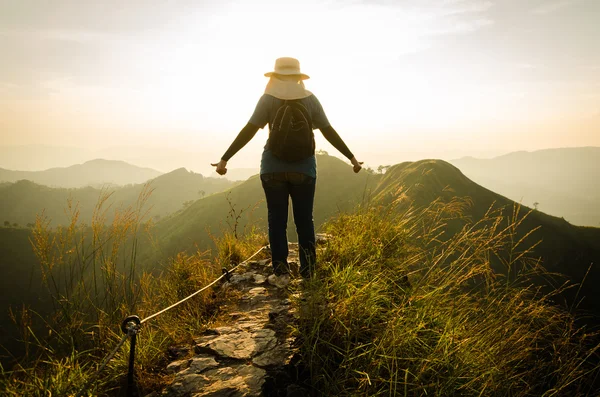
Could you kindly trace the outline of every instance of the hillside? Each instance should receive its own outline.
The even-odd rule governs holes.
[[[230,201],[238,214],[243,210],[238,222],[238,233],[249,223],[266,231],[266,207],[260,179],[256,176],[242,183],[233,184],[225,179],[207,178],[181,168],[153,180],[151,186],[155,189],[149,200],[150,215],[158,222],[155,228],[157,247],[147,245],[140,248],[140,255],[148,266],[184,250],[190,252],[213,247],[210,234],[219,235],[232,224]],[[399,189],[404,188],[406,196],[418,206],[426,206],[439,196],[448,201],[455,197],[470,197],[473,203],[466,215],[475,221],[483,217],[491,206],[504,207],[504,214],[510,218],[515,202],[473,182],[451,164],[440,160],[427,160],[403,163],[393,166],[382,176],[363,172],[355,175],[347,164],[335,157],[318,155],[319,168],[314,214],[317,231],[328,220],[340,212],[352,211],[357,204],[365,203],[371,198],[373,204],[388,203],[395,198]],[[539,226],[538,231],[527,240],[528,245],[543,240],[535,250],[549,270],[566,274],[574,282],[581,281],[590,264],[600,262],[600,229],[574,226],[562,219],[534,210],[522,224],[522,234]],[[82,221],[88,223],[100,192],[93,188],[75,189],[54,189],[23,181],[15,184],[0,186],[0,220],[25,225],[34,221],[36,215],[43,207],[55,225],[66,222],[64,210],[68,196],[80,202]],[[119,208],[116,203],[133,204],[144,186],[136,185],[115,190],[110,199],[114,208]],[[600,307],[600,297],[588,289],[600,280],[600,273],[593,267],[583,290],[591,306]],[[296,237],[290,210],[287,234],[292,242]],[[449,225],[446,236],[450,236],[462,226],[462,222],[454,222]],[[524,215],[529,209],[523,208],[520,215]]]
[[[513,200],[531,207],[538,203],[538,208],[547,213],[564,218],[572,223],[585,226],[600,227],[600,185],[590,182],[600,180],[600,147],[584,147],[582,148],[570,148],[550,149],[531,152],[516,152],[490,159],[461,158],[450,162],[456,166],[467,176],[474,181]]]
[[[448,395],[463,388],[464,380],[471,377],[475,386],[482,377],[492,376],[495,390],[510,390],[522,384],[516,376],[525,378],[533,396],[555,384],[584,391],[587,382],[573,383],[584,371],[580,365],[595,365],[588,354],[586,335],[578,333],[573,317],[555,304],[585,299],[579,307],[600,314],[600,299],[594,285],[600,281],[599,271],[592,267],[580,292],[574,289],[546,300],[531,283],[560,285],[564,280],[544,274],[505,277],[506,272],[498,258],[508,252],[500,250],[489,239],[509,224],[516,203],[471,181],[456,167],[442,160],[426,160],[396,164],[384,174],[353,173],[348,165],[336,158],[320,155],[315,212],[316,225],[330,236],[319,256],[319,265],[313,282],[301,284],[307,295],[294,299],[300,318],[300,355],[319,373],[329,373],[330,379],[312,378],[317,390],[331,390],[328,395],[344,395],[343,390],[356,390],[358,380],[361,390],[385,389],[389,365],[411,368],[409,383],[403,374],[405,384],[416,390],[446,390]],[[266,208],[258,176],[196,201],[156,223],[154,244],[139,239],[136,264],[151,273],[143,278],[142,295],[130,294],[140,299],[136,312],[153,313],[214,279],[222,266],[237,256],[246,257],[264,242],[264,235],[221,240],[232,246],[215,259],[201,252],[211,246],[210,232],[218,236],[232,223],[230,202],[239,217],[238,232],[248,223],[266,229]],[[525,246],[541,240],[533,255],[542,257],[548,270],[565,274],[574,284],[582,281],[590,263],[600,262],[600,229],[574,226],[559,218],[533,210],[523,222],[515,235],[505,233],[502,248],[513,238],[517,240],[533,228],[541,228],[525,240]],[[29,294],[29,286],[40,282],[28,243],[30,231],[16,228],[0,229],[0,266],[6,274],[4,307],[32,302],[32,307],[46,313],[49,300]],[[210,292],[199,302],[191,302],[175,321],[164,318],[161,340],[186,334],[194,327],[211,316],[217,294]],[[443,236],[427,233],[428,228],[446,223],[436,212],[420,212],[437,200],[450,203],[461,197],[470,197],[470,205],[463,210],[466,217],[452,220],[441,229]],[[179,169],[154,181],[165,194],[156,204],[167,204],[184,181],[211,179]],[[493,218],[473,230],[461,227],[485,217],[492,205],[506,218],[494,232],[489,227]],[[126,273],[130,258],[125,250],[97,265],[103,270],[106,263],[118,263]],[[113,301],[129,313],[134,309],[122,305],[128,298],[126,293]],[[371,384],[360,379],[367,370],[375,381]],[[71,259],[79,258],[80,252],[67,248]],[[350,371],[340,374],[340,360]],[[567,378],[546,376],[561,371]],[[6,330],[0,337],[6,340],[10,336]],[[160,345],[158,351],[166,351],[168,345]],[[126,314],[108,310],[121,318]],[[192,284],[185,277],[198,277]],[[81,338],[90,338],[79,328]],[[433,378],[447,383],[432,384]],[[119,225],[110,233],[121,233]],[[530,209],[521,208],[520,217]],[[140,369],[151,367],[140,362]],[[156,294],[168,294],[157,300]]]
[[[23,180],[12,184],[0,184],[0,220],[24,226],[35,222],[36,216],[44,210],[46,215],[52,220],[52,225],[58,225],[68,223],[68,216],[64,211],[69,197],[75,203],[79,203],[81,220],[89,224],[95,207],[103,191],[99,189],[88,187],[76,189],[53,188],[36,184],[27,180]],[[153,190],[146,207],[150,209],[149,216],[157,220],[181,209],[184,204],[223,190],[236,184],[224,179],[208,178],[181,168],[152,179],[149,185]],[[104,191],[112,194],[107,202],[113,206],[108,214],[109,221],[114,210],[120,207],[134,204],[145,184],[138,184],[124,187],[113,187]]]
[[[105,185],[115,185],[119,186],[143,183],[160,175],[160,172],[149,168],[143,168],[132,165],[122,161],[97,159],[74,165],[67,167],[53,168],[43,171],[16,171],[0,169],[0,181],[7,182],[15,182],[21,180],[28,180],[35,183],[52,187],[75,188],[90,186],[99,187]]]
[[[491,206],[505,208],[503,213],[508,219],[512,216],[515,202],[481,186],[467,178],[458,168],[442,160],[426,160],[403,163],[393,166],[383,175],[373,175],[365,172],[353,175],[347,165],[335,157],[318,156],[319,170],[314,216],[317,229],[327,220],[341,211],[350,210],[368,196],[372,197],[374,204],[391,202],[401,188],[416,206],[426,206],[439,197],[449,202],[453,197],[470,197],[473,204],[466,210],[466,214],[473,222],[482,218]],[[228,227],[226,223],[229,211],[227,194],[238,210],[256,206],[254,211],[244,213],[240,220],[240,229],[248,223],[256,224],[266,230],[266,208],[259,178],[255,177],[225,192],[196,202],[180,213],[158,223],[156,227],[157,239],[161,250],[160,257],[166,257],[182,250],[194,251],[195,247],[206,248],[210,247],[209,231],[217,235]],[[565,274],[574,282],[581,281],[591,263],[600,263],[600,229],[574,226],[563,219],[548,215],[540,211],[533,211],[523,222],[520,229],[522,234],[537,227],[541,228],[526,240],[527,245],[543,240],[534,253],[543,259],[544,266],[549,270]],[[600,278],[600,272],[593,268],[583,289],[589,307],[600,307],[600,297],[591,288]],[[449,224],[446,235],[447,239],[465,223],[457,221]],[[294,240],[295,234],[290,216],[288,231],[289,240]],[[530,209],[523,207],[519,215],[524,216]]]
[[[44,288],[41,288],[41,273],[38,261],[33,252],[30,241],[31,231],[27,229],[17,228],[0,228],[0,270],[2,274],[0,281],[0,288],[3,292],[0,296],[0,345],[7,348],[14,354],[21,354],[23,347],[14,342],[14,338],[18,337],[17,329],[13,324],[9,315],[9,307],[15,310],[20,310],[24,304],[35,310],[40,311],[49,309],[48,305],[41,302],[49,302],[41,298],[47,298],[47,294]],[[5,363],[4,351],[0,355],[0,362]]]
[[[234,204],[237,211],[248,208],[240,220],[240,230],[249,223],[254,224],[266,230],[266,205],[264,199],[264,193],[258,175],[229,190],[196,202],[180,213],[158,223],[156,227],[157,239],[160,243],[162,257],[172,255],[181,250],[193,250],[196,245],[205,249],[212,245],[208,232],[219,235],[221,229],[228,229],[227,222],[230,209],[227,198]],[[354,174],[351,167],[336,157],[321,155],[317,155],[318,171],[314,213],[315,224],[317,228],[339,211],[350,210],[364,198],[376,181],[377,177],[365,172]],[[295,233],[290,210],[288,226],[288,238],[295,240]]]
[[[515,202],[481,186],[467,178],[459,169],[448,163],[440,160],[421,160],[423,161],[401,163],[390,168],[373,191],[375,199],[380,202],[390,202],[397,191],[403,187],[406,194],[417,206],[425,206],[438,197],[448,201],[455,197],[471,197],[472,205],[467,211],[467,215],[473,220],[481,219],[491,206],[504,209],[503,214],[508,219],[512,217]],[[532,211],[523,222],[520,229],[522,235],[537,227],[541,228],[525,240],[526,244],[533,244],[540,240],[540,244],[534,252],[543,259],[543,265],[550,271],[567,275],[572,282],[580,282],[591,264],[600,263],[600,228],[574,226],[564,219],[548,215],[541,211]],[[594,290],[596,283],[600,281],[600,270],[593,266],[579,297],[586,296],[586,306],[600,309],[600,295]],[[523,206],[519,216],[525,215],[531,209]],[[462,224],[450,224],[457,229]],[[449,230],[450,234],[456,230]]]

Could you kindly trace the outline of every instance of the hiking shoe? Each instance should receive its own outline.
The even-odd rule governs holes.
[[[290,280],[290,275],[286,273],[278,276],[274,274],[271,274],[268,278],[268,283],[279,288],[283,288],[287,286],[289,284]]]

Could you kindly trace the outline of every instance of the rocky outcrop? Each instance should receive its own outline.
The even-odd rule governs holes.
[[[291,363],[295,353],[290,326],[296,321],[289,298],[290,288],[278,288],[268,283],[267,278],[273,272],[269,260],[264,260],[249,263],[238,269],[222,287],[236,289],[242,296],[236,304],[223,308],[227,314],[228,320],[226,325],[209,329],[195,339],[194,346],[171,347],[171,354],[180,358],[167,366],[167,372],[175,375],[172,384],[160,393],[153,393],[154,396],[184,397],[216,396],[305,396],[310,394],[294,382],[293,369]],[[290,245],[290,258],[297,254],[297,246]],[[180,359],[188,355],[191,349],[194,353],[193,357]]]

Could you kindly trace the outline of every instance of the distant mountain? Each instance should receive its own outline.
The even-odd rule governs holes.
[[[477,159],[468,157],[450,161],[467,176],[474,181],[513,200],[533,207],[535,202],[538,208],[547,213],[564,218],[570,222],[584,226],[600,226],[600,182],[600,147],[595,147],[550,149],[531,152],[516,152],[490,159]]]
[[[103,148],[88,148],[46,145],[22,145],[0,146],[0,168],[13,170],[36,171],[59,167],[67,167],[74,164],[80,164],[93,159],[100,158],[110,160],[119,160],[142,167],[146,167],[165,172],[181,167],[208,175],[215,169],[210,166],[209,158],[213,157],[214,153],[205,146],[193,146],[187,147],[183,150],[164,146],[152,146],[141,144],[126,146],[119,146]]]
[[[425,160],[416,162],[408,162],[392,166],[383,176],[373,192],[376,202],[390,202],[399,189],[403,189],[407,197],[418,206],[425,206],[438,198],[448,201],[455,197],[471,197],[473,204],[466,213],[474,221],[482,219],[490,207],[504,208],[503,216],[508,220],[513,216],[514,201],[481,186],[469,179],[456,167],[444,161],[438,160]],[[524,241],[524,246],[529,246],[541,240],[534,253],[542,258],[544,267],[548,270],[566,275],[574,284],[583,281],[590,265],[600,263],[600,228],[574,226],[563,219],[538,211],[532,211],[523,222],[520,229],[520,236],[537,227],[541,228]],[[600,281],[600,270],[593,265],[580,292],[579,298],[585,296],[584,306],[596,310],[600,315],[600,294],[597,293],[596,286]],[[453,233],[452,229],[461,226],[456,224],[449,224],[445,233]],[[520,212],[521,217],[532,209],[523,205]]]
[[[386,203],[396,198],[397,191],[404,191],[407,198],[417,206],[426,206],[438,197],[448,201],[455,197],[470,197],[474,203],[465,214],[472,220],[481,219],[491,206],[504,209],[504,216],[509,220],[516,202],[483,187],[466,177],[458,168],[442,160],[425,160],[394,165],[383,175],[376,175],[363,172],[355,175],[343,161],[330,156],[318,156],[319,173],[315,203],[314,217],[317,228],[338,212],[353,210],[355,205],[370,197],[373,203]],[[533,211],[522,224],[521,235],[537,227],[542,227],[525,241],[528,245],[543,240],[535,251],[549,270],[565,274],[574,282],[580,282],[591,264],[600,262],[600,229],[574,226],[563,219],[548,215],[540,211]],[[172,255],[182,250],[194,251],[197,247],[206,248],[210,246],[209,230],[219,235],[219,228],[227,229],[226,223],[229,209],[224,192],[196,202],[182,212],[163,220],[156,225],[157,239],[161,257]],[[227,194],[238,210],[256,205],[255,211],[246,213],[240,220],[240,228],[249,223],[259,225],[266,229],[266,208],[260,181],[256,176],[229,190]],[[600,270],[592,268],[582,292],[590,306],[600,310],[600,295],[593,290],[600,279]],[[464,223],[448,224],[446,236],[458,230]],[[288,233],[292,240],[295,234],[290,218]],[[529,212],[530,208],[522,206],[521,215]]]
[[[244,181],[251,177],[251,176],[259,174],[260,169],[256,168],[234,168],[230,169],[228,168],[227,172],[224,177],[232,181]],[[209,176],[214,177],[219,177],[218,173],[214,172]]]
[[[238,212],[244,210],[239,220],[238,231],[250,224],[266,229],[267,217],[264,195],[258,175],[244,182],[235,184],[222,178],[205,178],[201,175],[179,169],[154,179],[151,185],[155,189],[148,204],[153,207],[150,216],[155,216],[158,221],[154,230],[156,246],[140,246],[140,258],[150,267],[162,260],[181,251],[194,252],[198,249],[212,248],[211,234],[218,235],[232,224],[230,201]],[[473,203],[465,215],[475,221],[482,218],[491,206],[502,207],[506,218],[511,218],[515,202],[475,183],[454,166],[442,160],[425,160],[394,165],[384,174],[353,173],[350,166],[336,157],[317,155],[318,175],[314,214],[317,229],[326,221],[340,212],[353,211],[358,203],[370,204],[387,203],[396,198],[399,191],[403,191],[407,199],[419,206],[426,206],[438,197],[446,201],[456,197],[470,197]],[[572,282],[581,282],[590,265],[600,263],[600,228],[575,226],[560,218],[548,215],[540,211],[533,211],[522,224],[521,235],[537,227],[542,227],[526,240],[527,245],[542,240],[535,252],[549,270],[566,274]],[[32,216],[43,208],[56,224],[65,219],[63,209],[69,196],[81,203],[81,217],[87,223],[100,192],[94,188],[72,189],[54,189],[24,181],[8,185],[0,185],[0,221],[23,224],[33,221]],[[600,295],[594,289],[600,278],[600,271],[593,266],[578,297],[586,296],[584,304],[600,312]],[[136,185],[131,187],[116,189],[110,199],[113,205],[133,203],[144,186]],[[452,223],[446,227],[446,235],[453,233],[462,224]],[[296,239],[290,210],[289,239]],[[524,207],[521,214],[528,212],[530,208]]]
[[[89,187],[76,189],[54,188],[37,184],[27,180],[22,180],[11,184],[0,184],[0,222],[16,223],[21,226],[34,223],[37,215],[44,211],[47,217],[52,220],[52,225],[67,224],[68,217],[64,210],[70,197],[74,203],[79,203],[81,220],[89,224],[95,207],[102,193],[101,189]],[[153,190],[146,207],[150,209],[149,216],[158,219],[182,209],[184,204],[188,205],[197,200],[236,185],[227,179],[207,178],[199,174],[180,168],[169,173],[162,175],[148,182]],[[109,219],[117,208],[134,204],[145,184],[137,184],[123,187],[113,187],[105,189],[105,193],[112,193],[107,203],[112,205],[111,210],[108,214]]]
[[[182,250],[195,250],[196,246],[208,249],[211,245],[210,233],[219,235],[221,229],[227,229],[228,216],[230,209],[227,198],[234,204],[237,211],[245,210],[240,222],[240,231],[247,224],[256,225],[266,230],[267,216],[264,194],[258,175],[228,190],[196,202],[181,212],[159,222],[155,229],[163,257],[174,254]],[[322,155],[317,155],[318,171],[315,200],[314,219],[317,227],[340,211],[349,211],[354,209],[355,205],[366,199],[377,178],[373,175],[366,172],[354,174],[350,165],[335,157]],[[292,240],[296,239],[290,208],[288,227],[288,237]]]
[[[167,216],[176,212],[182,209],[184,205],[189,205],[198,200],[207,198],[212,195],[223,191],[239,184],[222,178],[205,177],[201,174],[186,170],[185,168],[180,168],[168,173],[160,176],[152,180],[150,185],[153,190],[148,203],[152,208],[152,214],[162,216]],[[127,192],[127,188],[115,193],[115,199],[118,200]],[[139,187],[130,193],[137,197]]]
[[[55,187],[75,188],[89,186],[115,185],[120,186],[131,184],[137,184],[145,182],[160,175],[160,172],[149,168],[143,168],[132,165],[122,161],[96,159],[84,163],[62,168],[53,168],[43,171],[16,171],[0,169],[0,181],[5,182],[14,182],[20,180],[28,180],[38,184]]]

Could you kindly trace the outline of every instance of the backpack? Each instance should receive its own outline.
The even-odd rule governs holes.
[[[296,162],[312,156],[315,152],[315,143],[310,114],[305,106],[298,101],[286,100],[279,108],[271,125],[268,142],[268,147],[275,156],[280,159],[287,162]]]

